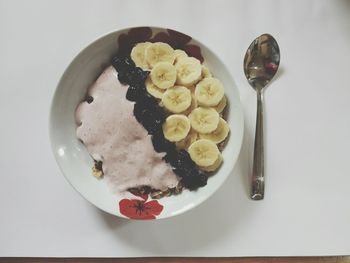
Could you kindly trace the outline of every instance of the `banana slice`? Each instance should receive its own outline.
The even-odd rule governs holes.
[[[152,81],[158,88],[162,89],[166,89],[173,86],[175,84],[176,78],[176,71],[175,66],[168,62],[158,62],[152,69],[150,75]]]
[[[220,154],[220,153],[216,144],[209,140],[204,139],[200,139],[191,144],[188,150],[189,153],[191,158],[198,166],[203,167],[207,167],[213,165],[217,159]]]
[[[221,165],[223,161],[222,155],[220,153],[218,157],[216,160],[213,165],[211,165],[206,167],[202,167],[200,166],[199,168],[204,171],[209,172],[213,172],[217,170]]]
[[[159,42],[155,42],[148,46],[145,50],[145,55],[146,61],[152,69],[157,63],[162,62],[168,62],[172,64],[174,63],[175,57],[174,49],[169,45],[165,43]]]
[[[199,134],[199,137],[202,139],[206,139],[211,141],[217,144],[225,140],[229,133],[229,127],[226,121],[222,118],[220,118],[218,126],[214,131],[208,134]]]
[[[205,78],[200,81],[196,86],[195,93],[196,98],[199,104],[199,105],[208,106],[215,106],[219,104],[224,95],[224,88],[222,84],[218,79],[210,77],[211,78]]]
[[[173,113],[179,113],[183,112],[190,107],[191,103],[191,94],[190,90],[185,87],[181,86],[173,86],[175,87],[168,88],[164,94],[163,93],[162,102],[163,106],[169,111]]]
[[[190,130],[190,122],[188,118],[184,115],[178,114],[173,114],[168,117],[163,125],[163,129],[164,137],[168,140],[172,142],[177,142],[183,140],[188,134]]]
[[[212,77],[212,75],[208,67],[204,65],[202,65],[202,69],[201,73],[203,79],[204,78]]]
[[[161,99],[165,91],[164,89],[160,89],[155,85],[153,83],[149,76],[145,82],[146,89],[149,94],[158,99]]]
[[[147,42],[142,42],[144,43],[139,43],[135,46],[133,48],[131,52],[131,57],[134,62],[136,65],[137,66],[143,69],[149,69],[149,66],[145,58],[145,49],[151,45],[153,43]]]
[[[174,64],[175,64],[181,60],[183,58],[184,58],[188,57],[187,53],[185,51],[178,49],[177,49],[174,51],[175,55],[175,60]]]
[[[225,95],[221,100],[218,105],[213,107],[218,113],[221,113],[223,111],[227,104],[227,100]]]
[[[176,144],[177,148],[182,149],[183,149],[187,150],[190,145],[196,141],[198,137],[198,133],[192,129],[191,129],[187,136],[183,140],[176,142]]]
[[[177,80],[176,83],[180,85],[189,86],[193,85],[194,84],[201,79],[201,66],[200,61],[192,57],[185,57],[187,58],[183,58],[176,63],[177,76]]]
[[[207,108],[199,107],[195,109],[194,109],[189,116],[192,128],[196,131],[200,133],[205,134],[213,132],[218,127],[219,121],[219,117],[220,119],[218,112],[212,108]]]
[[[189,108],[183,112],[181,113],[187,116],[196,108],[198,107],[198,104],[196,98],[195,100],[194,91],[193,93],[190,89],[191,93],[191,104]]]

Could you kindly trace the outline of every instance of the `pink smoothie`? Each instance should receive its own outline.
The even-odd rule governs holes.
[[[92,96],[94,99],[92,103],[82,102],[78,107],[76,111],[76,122],[81,125],[77,128],[77,137],[82,140],[91,156],[96,160],[103,162],[103,166],[104,177],[112,190],[116,194],[124,192],[128,189],[141,186],[149,186],[155,189],[165,190],[169,187],[175,187],[178,183],[179,179],[173,172],[170,166],[162,160],[164,153],[156,153],[151,142],[151,137],[143,127],[135,118],[133,114],[134,104],[126,99],[127,86],[122,85],[118,80],[117,73],[113,67],[108,67],[101,75],[88,91],[88,95]]]

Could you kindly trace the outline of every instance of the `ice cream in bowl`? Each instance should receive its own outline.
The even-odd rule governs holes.
[[[243,118],[238,91],[229,72],[217,56],[203,44],[187,35],[171,29],[151,27],[137,27],[116,31],[101,37],[82,50],[73,60],[60,79],[53,99],[50,117],[50,135],[53,151],[58,164],[65,177],[78,192],[91,203],[110,214],[130,219],[157,219],[171,217],[187,211],[200,204],[218,190],[228,176],[233,176],[232,171],[240,151],[243,134]]]

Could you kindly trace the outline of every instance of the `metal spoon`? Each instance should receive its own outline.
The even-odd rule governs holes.
[[[256,90],[257,96],[257,107],[256,128],[254,148],[254,155],[252,179],[251,198],[254,200],[262,200],[264,197],[264,154],[263,131],[263,90],[275,75],[278,69],[280,61],[280,52],[279,47],[275,39],[270,34],[263,34],[254,40],[249,47],[245,55],[244,62],[244,71],[249,84]]]

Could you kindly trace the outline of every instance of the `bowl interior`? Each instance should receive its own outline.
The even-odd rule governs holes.
[[[84,146],[76,137],[76,126],[74,115],[76,107],[85,97],[88,87],[92,85],[105,68],[109,66],[112,57],[118,51],[118,37],[131,29],[122,29],[108,34],[98,39],[83,50],[75,57],[64,73],[59,82],[53,99],[50,118],[50,138],[55,157],[62,172],[73,187],[85,198],[99,208],[111,214],[123,217],[119,210],[118,203],[122,197],[112,194],[103,179],[99,180],[92,176],[91,171],[93,161]],[[228,113],[227,118],[231,131],[229,140],[223,152],[224,163],[216,174],[209,178],[207,186],[193,192],[186,190],[180,195],[163,198],[159,200],[164,209],[157,218],[165,218],[182,213],[201,203],[217,190],[231,173],[240,151],[243,135],[243,116],[237,88],[229,72],[217,56],[204,45],[193,38],[190,43],[199,46],[204,59],[204,64],[208,66],[213,75],[222,81],[225,87],[225,92],[228,99]],[[151,31],[155,34],[167,30],[153,27]]]

